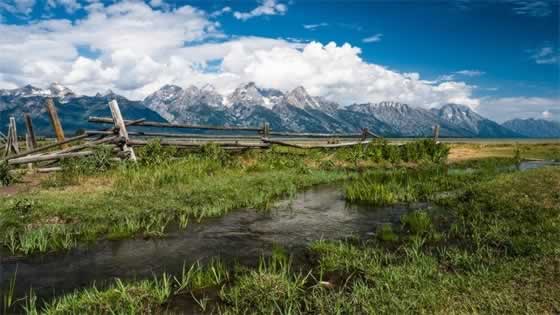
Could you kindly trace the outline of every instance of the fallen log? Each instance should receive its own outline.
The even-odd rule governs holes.
[[[19,158],[13,159],[8,160],[8,164],[11,165],[23,164],[30,163],[34,163],[46,161],[58,160],[76,157],[81,157],[88,156],[94,153],[91,151],[81,151],[83,152],[78,152],[58,154],[53,154],[34,156],[27,156]]]

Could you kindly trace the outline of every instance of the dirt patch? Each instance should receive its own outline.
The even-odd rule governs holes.
[[[32,173],[34,174],[29,173],[20,178],[17,183],[7,186],[0,186],[0,197],[9,197],[21,193],[28,192],[35,188],[40,186],[42,181],[48,176],[48,174]]]

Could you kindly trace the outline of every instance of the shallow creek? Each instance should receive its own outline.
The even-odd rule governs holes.
[[[227,262],[237,262],[248,265],[255,265],[260,256],[269,254],[274,246],[285,248],[291,253],[303,252],[311,241],[323,239],[335,240],[351,237],[365,238],[372,235],[378,225],[398,222],[401,215],[411,209],[427,207],[427,204],[399,205],[374,209],[365,206],[351,205],[345,202],[341,188],[333,186],[319,186],[277,203],[273,209],[266,211],[251,209],[236,210],[218,218],[205,219],[200,223],[190,223],[185,230],[175,229],[161,239],[129,239],[117,241],[103,241],[96,244],[62,253],[3,260],[0,265],[0,280],[3,288],[7,287],[17,268],[15,296],[23,296],[32,288],[39,298],[47,298],[78,288],[107,282],[116,277],[126,279],[137,279],[148,278],[165,271],[174,274],[180,273],[184,264],[191,264],[199,260],[204,262],[214,257],[219,257]]]
[[[99,285],[118,277],[124,279],[141,279],[165,272],[178,275],[185,264],[189,265],[198,261],[205,262],[214,257],[219,257],[226,262],[236,262],[246,265],[255,265],[260,256],[269,254],[274,246],[280,246],[295,255],[303,253],[312,241],[321,239],[336,240],[352,237],[363,238],[371,237],[378,226],[387,223],[398,223],[401,215],[413,209],[428,208],[429,204],[421,203],[376,208],[349,204],[345,201],[340,185],[316,187],[293,197],[279,202],[271,210],[245,209],[236,210],[218,218],[205,219],[200,223],[190,223],[186,229],[173,229],[162,239],[129,239],[117,241],[102,241],[86,247],[77,248],[68,252],[19,258],[0,257],[0,293],[7,288],[11,279],[16,275],[15,296],[20,297],[28,294],[31,287],[40,300],[46,299],[77,288],[88,287],[95,283]],[[559,163],[542,161],[522,162],[518,169],[525,170]]]

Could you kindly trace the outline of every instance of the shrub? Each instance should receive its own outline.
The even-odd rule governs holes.
[[[154,139],[156,140],[151,140],[144,146],[138,149],[138,155],[140,158],[140,163],[144,165],[157,165],[163,163],[167,161],[176,154],[176,149],[173,147],[165,147],[161,145],[161,141],[158,139]]]
[[[9,167],[7,163],[8,162],[0,162],[0,186],[7,186],[13,183],[14,181],[14,176],[10,174]]]

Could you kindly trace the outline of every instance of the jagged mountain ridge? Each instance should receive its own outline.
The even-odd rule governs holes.
[[[139,101],[132,101],[111,92],[92,96],[80,96],[63,89],[64,94],[54,94],[27,85],[23,91],[16,89],[12,94],[0,89],[0,131],[5,132],[7,127],[10,115],[16,118],[18,134],[22,135],[26,132],[23,117],[23,113],[29,113],[32,118],[35,131],[37,135],[46,136],[52,136],[53,132],[49,118],[45,108],[46,97],[52,96],[65,132],[67,136],[71,136],[81,129],[100,129],[101,125],[86,122],[89,116],[110,116],[110,110],[107,104],[111,99],[116,99],[119,103],[123,116],[129,119],[137,119],[144,118],[155,121],[163,122],[167,121],[155,112],[147,108]]]
[[[501,125],[517,133],[527,137],[560,138],[560,122],[553,121],[542,119],[538,119],[530,118],[528,119],[514,119],[505,122]]]
[[[38,131],[50,132],[50,125],[44,109],[44,98],[54,97],[65,129],[71,132],[75,130],[97,127],[86,122],[89,115],[108,116],[109,112],[106,102],[114,98],[118,100],[124,115],[127,119],[145,118],[150,120],[197,124],[258,126],[267,121],[273,130],[309,132],[359,132],[363,126],[380,135],[403,137],[431,136],[433,125],[439,124],[441,128],[440,135],[451,137],[515,137],[520,135],[481,116],[464,105],[448,104],[438,109],[424,109],[397,102],[354,104],[344,107],[320,97],[313,97],[302,87],[287,91],[261,88],[252,83],[241,85],[229,95],[220,95],[210,84],[200,88],[191,86],[184,89],[175,85],[166,85],[141,101],[131,101],[110,91],[92,96],[79,96],[67,88],[55,83],[44,90],[29,85],[18,89],[8,90],[0,90],[0,125],[5,125],[7,117],[11,115],[18,117],[24,112],[30,112],[39,126]]]

